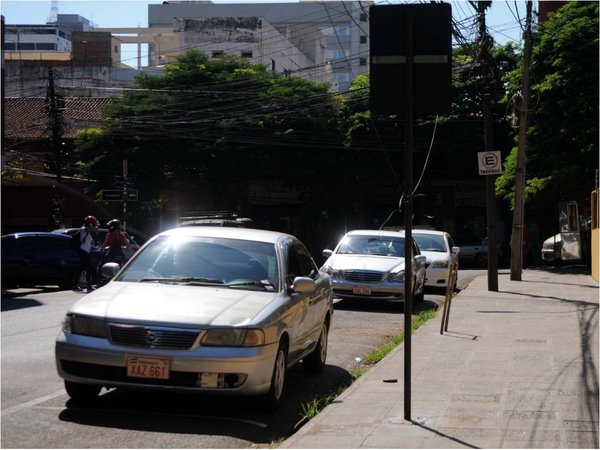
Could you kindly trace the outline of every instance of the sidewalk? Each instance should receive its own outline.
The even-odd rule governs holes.
[[[549,270],[523,270],[522,281],[511,281],[508,273],[499,274],[499,292],[487,291],[487,276],[477,278],[453,300],[447,333],[440,334],[441,309],[436,317],[417,330],[412,339],[412,360],[411,421],[404,420],[404,347],[400,346],[360,378],[335,401],[282,444],[280,448],[599,448],[598,310],[599,296],[598,284],[589,275],[560,273]]]

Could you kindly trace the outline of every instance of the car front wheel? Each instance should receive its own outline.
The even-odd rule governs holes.
[[[283,341],[281,341],[277,352],[269,391],[263,397],[265,409],[272,412],[276,410],[281,402],[285,388],[287,364],[287,350]]]

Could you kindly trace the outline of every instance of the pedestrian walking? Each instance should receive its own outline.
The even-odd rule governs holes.
[[[85,217],[83,224],[79,231],[74,235],[73,239],[77,239],[79,243],[77,250],[79,258],[79,264],[73,284],[73,290],[80,291],[79,280],[84,270],[87,283],[87,291],[90,292],[94,290],[91,282],[95,280],[94,273],[94,269],[91,264],[91,260],[90,256],[92,248],[96,246],[96,238],[98,231],[99,221],[92,215]]]

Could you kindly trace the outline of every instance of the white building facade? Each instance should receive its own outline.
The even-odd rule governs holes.
[[[333,91],[346,92],[355,76],[368,72],[368,8],[374,2],[366,1],[328,1],[322,2],[302,1],[295,3],[216,4],[210,2],[185,2],[171,1],[148,5],[148,24],[150,30],[171,27],[173,33],[169,40],[157,39],[157,44],[150,44],[149,66],[173,61],[176,56],[192,48],[201,50],[213,57],[229,54],[251,59],[254,64],[263,64],[276,72],[297,76],[319,82],[329,82]]]

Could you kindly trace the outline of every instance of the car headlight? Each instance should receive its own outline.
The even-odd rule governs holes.
[[[335,278],[340,277],[340,270],[337,270],[332,267],[328,265],[324,265],[321,269],[323,272],[327,273],[330,277]]]
[[[64,319],[62,328],[63,332],[87,336],[107,338],[106,325],[103,320],[73,315],[67,315]]]
[[[404,282],[405,280],[405,271],[399,271],[401,272],[391,273],[388,277],[388,281],[393,282]]]
[[[435,260],[430,264],[429,268],[442,269],[448,268],[450,266],[449,265],[448,261],[444,260]]]
[[[222,328],[224,329],[208,329],[201,342],[201,345],[206,346],[241,347],[252,347],[264,345],[265,341],[264,332],[259,329]]]

